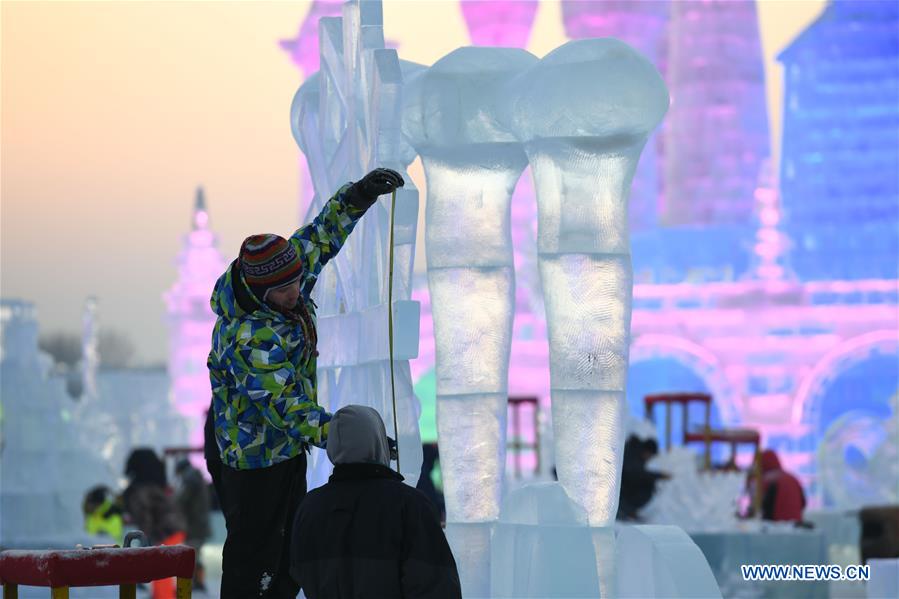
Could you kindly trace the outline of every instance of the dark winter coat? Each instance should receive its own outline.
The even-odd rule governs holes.
[[[171,497],[164,488],[152,483],[138,483],[130,486],[125,495],[124,507],[132,522],[137,528],[145,533],[152,545],[159,545],[171,536],[178,532],[183,532],[185,528],[184,521],[177,510]]]
[[[337,462],[328,483],[308,494],[301,505],[294,524],[291,546],[290,572],[309,599],[461,598],[460,584],[455,562],[441,527],[436,509],[421,492],[404,484],[401,476],[387,467],[387,443],[383,422],[366,429],[364,410],[374,410],[352,406],[338,411],[332,420],[328,449],[329,457]],[[340,459],[352,459],[357,463],[341,463]]]
[[[627,441],[624,448],[620,494],[619,511],[622,517],[636,517],[637,511],[649,503],[655,493],[657,481],[664,478],[663,474],[646,469],[647,459],[645,454],[650,453],[645,448],[647,443],[632,435]]]
[[[209,491],[202,475],[197,469],[191,466],[186,466],[179,474],[181,484],[175,496],[176,504],[185,522],[187,540],[194,542],[203,542],[211,536]]]
[[[169,493],[164,464],[152,448],[139,448],[132,451],[126,462],[125,473],[130,482],[122,495],[122,507],[132,523],[146,534],[151,544],[158,545],[175,533],[184,531],[185,525]]]

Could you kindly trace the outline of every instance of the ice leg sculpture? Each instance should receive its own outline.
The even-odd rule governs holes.
[[[498,93],[510,79],[537,61],[524,50],[495,48],[459,48],[407,83],[403,131],[421,156],[428,185],[426,224],[429,286],[433,308],[436,352],[438,430],[448,523],[483,523],[495,520],[499,513],[504,471],[508,373],[514,311],[514,272],[510,225],[510,200],[516,183],[528,160],[512,133],[499,125],[496,115],[501,97]],[[447,531],[458,557],[465,596],[480,596],[488,591],[489,529],[462,525],[464,539],[454,539],[452,530]]]
[[[631,306],[631,266],[627,216],[629,187],[644,143],[667,111],[668,95],[663,81],[653,65],[623,42],[608,38],[572,41],[555,50],[516,79],[511,91],[513,125],[527,152],[535,179],[538,204],[538,249],[548,326],[555,454],[559,480],[573,500],[582,505],[592,526],[608,526],[616,516],[620,483]]]
[[[426,227],[429,281],[435,324],[438,412],[438,423],[448,520],[458,522],[488,521],[498,517],[503,472],[507,377],[513,313],[514,280],[509,211],[511,194],[527,160],[520,144],[495,116],[504,84],[537,60],[524,50],[496,48],[459,48],[413,78],[407,85],[404,113],[404,133],[421,156],[428,184]]]

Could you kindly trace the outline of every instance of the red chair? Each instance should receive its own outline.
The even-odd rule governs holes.
[[[670,449],[672,441],[672,406],[680,406],[682,419],[681,444],[696,443],[704,443],[704,469],[711,469],[711,447],[713,443],[725,443],[730,445],[731,455],[728,464],[735,465],[737,444],[751,444],[754,448],[753,455],[757,456],[760,445],[760,434],[754,429],[711,429],[711,407],[713,399],[709,393],[682,392],[678,393],[663,393],[645,396],[644,401],[646,418],[653,422],[655,406],[661,404],[665,409],[665,449]],[[688,406],[693,403],[698,403],[704,405],[704,423],[698,430],[690,431],[688,421]]]
[[[50,587],[52,599],[69,599],[69,587],[84,587],[118,585],[120,589],[120,599],[136,599],[136,584],[176,577],[176,599],[187,599],[191,598],[195,559],[195,549],[183,545],[129,548],[82,549],[53,551],[32,551],[10,550],[0,553],[0,581],[3,585],[3,599],[18,599],[18,585]]]

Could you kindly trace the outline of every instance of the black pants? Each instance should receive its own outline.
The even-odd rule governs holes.
[[[431,478],[431,474],[439,457],[438,445],[434,443],[423,444],[423,457],[422,468],[418,483],[416,488],[427,496],[434,504],[441,516],[441,520],[445,520],[445,502],[443,493],[436,489]]]
[[[227,527],[227,537],[223,552],[223,573],[221,591],[221,599],[249,599],[259,597],[285,599],[295,599],[300,589],[289,576],[289,548],[293,519],[306,492],[306,455],[302,454],[294,458],[271,467],[251,470],[237,470],[224,465],[221,469],[222,505]]]

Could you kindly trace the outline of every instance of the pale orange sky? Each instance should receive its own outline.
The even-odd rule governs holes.
[[[38,306],[41,331],[79,330],[83,300],[92,293],[100,298],[101,326],[119,329],[136,340],[141,362],[164,362],[167,342],[162,294],[176,279],[174,261],[188,228],[195,187],[203,184],[222,251],[230,260],[246,235],[267,230],[287,235],[298,225],[298,153],[289,131],[288,106],[300,81],[299,73],[276,42],[294,36],[308,8],[308,2],[25,2],[3,0],[0,9],[0,297],[31,300]],[[386,38],[397,41],[401,58],[427,64],[468,41],[458,2],[387,0],[384,9]],[[763,0],[759,5],[773,150],[779,148],[781,72],[773,56],[821,12],[825,0]],[[541,2],[529,49],[540,57],[566,41],[558,1]],[[411,173],[422,188],[420,168]]]

